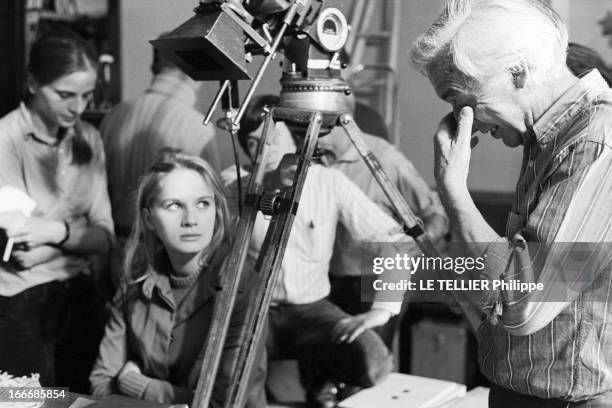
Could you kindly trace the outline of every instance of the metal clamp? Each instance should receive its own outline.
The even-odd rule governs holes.
[[[408,227],[405,223],[402,228],[403,232],[407,235],[412,236],[410,237],[416,238],[422,235],[424,232],[423,228],[419,225],[417,224],[411,227]]]
[[[294,215],[296,214],[299,203],[290,199],[284,198],[278,193],[271,193],[265,192],[262,194],[247,194],[244,201],[245,206],[253,207],[262,212],[264,215],[269,216],[277,215],[283,213],[290,213]]]

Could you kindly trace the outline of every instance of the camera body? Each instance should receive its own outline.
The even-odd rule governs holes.
[[[349,26],[342,10],[342,0],[210,0],[200,2],[194,16],[163,37],[151,42],[159,51],[195,80],[251,80],[246,64],[252,54],[269,54],[274,52],[273,37],[276,32],[282,32],[282,38],[277,48],[284,56],[280,107],[321,111],[324,117],[322,129],[324,134],[334,126],[340,113],[347,111],[349,104],[348,97],[351,93],[351,87],[342,79],[341,70],[345,67],[340,54],[349,36]],[[283,24],[287,25],[284,31],[279,31]],[[300,130],[303,125],[297,126],[296,130]]]

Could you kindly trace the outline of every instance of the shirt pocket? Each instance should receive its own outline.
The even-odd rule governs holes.
[[[331,258],[336,231],[337,223],[329,222],[323,222],[311,218],[303,219],[296,217],[291,235],[295,237],[295,246],[302,259],[312,260],[316,262],[327,261]]]

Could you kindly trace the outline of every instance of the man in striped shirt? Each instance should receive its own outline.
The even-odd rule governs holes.
[[[612,407],[612,307],[608,307],[612,286],[611,260],[612,220],[612,92],[596,69],[577,79],[566,67],[567,29],[557,14],[542,2],[527,0],[448,0],[444,10],[437,20],[415,43],[412,50],[412,63],[428,77],[440,98],[450,103],[455,111],[443,119],[435,138],[435,174],[439,190],[455,236],[466,243],[471,256],[486,256],[485,268],[474,279],[537,282],[545,286],[545,291],[528,293],[515,290],[490,290],[482,292],[482,309],[489,316],[478,329],[480,368],[492,383],[489,401],[491,407]],[[472,134],[476,130],[501,138],[507,146],[524,146],[524,160],[505,237],[499,237],[486,223],[471,199],[467,186]]]

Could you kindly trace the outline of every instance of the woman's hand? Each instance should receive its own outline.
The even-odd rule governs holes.
[[[121,394],[134,398],[141,399],[148,399],[144,397],[148,384],[154,380],[142,375],[141,371],[137,364],[131,361],[127,361],[122,368],[116,378],[117,380],[117,386]],[[155,394],[152,399],[155,400],[156,396]]]
[[[6,229],[6,235],[14,240],[14,244],[27,250],[36,248],[46,244],[57,244],[63,240],[66,234],[66,227],[63,222],[44,219],[37,217],[24,218],[23,222],[13,224]]]
[[[130,373],[131,372],[135,372],[141,375],[141,371],[137,364],[131,361],[127,361],[124,365],[119,374],[118,377],[119,378]]]
[[[28,251],[20,250],[13,250],[10,259],[12,264],[20,270],[30,269],[31,268],[42,263],[50,261],[63,255],[63,251],[59,248],[47,245],[43,245]]]

